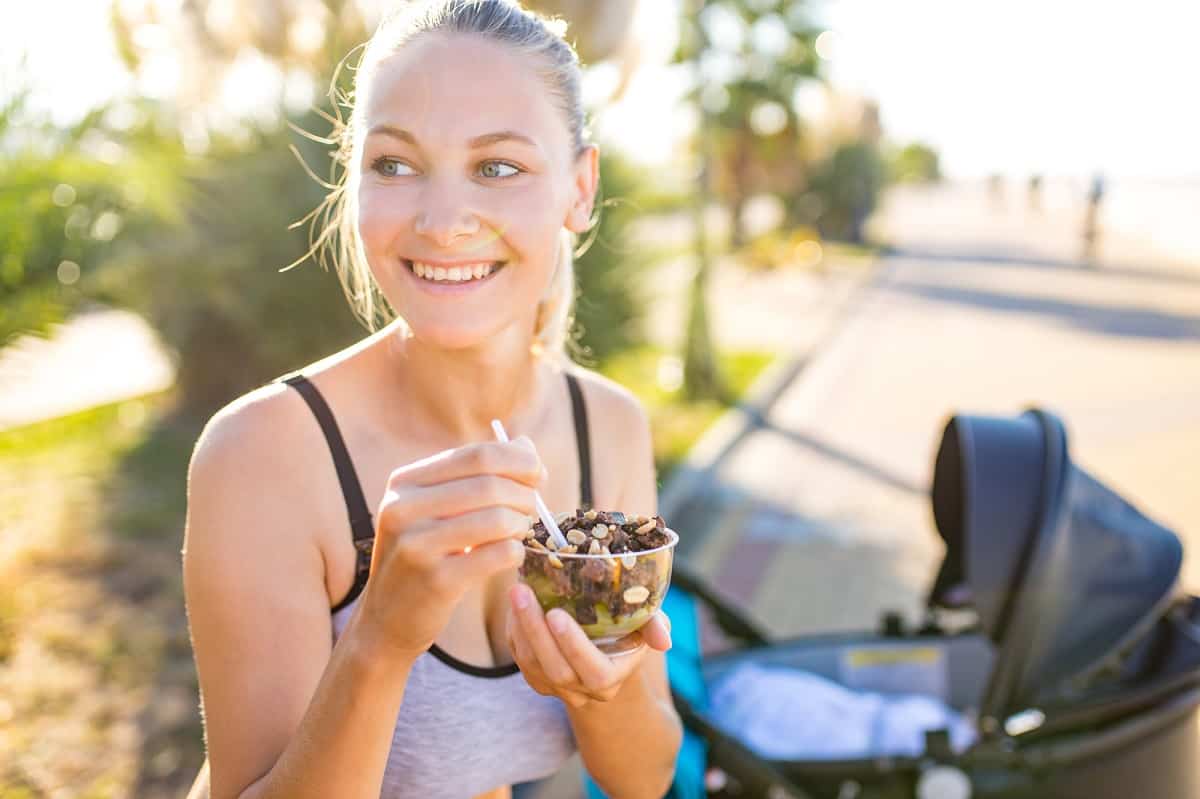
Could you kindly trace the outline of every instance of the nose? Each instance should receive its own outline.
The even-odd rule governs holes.
[[[428,238],[440,247],[448,247],[463,238],[469,238],[479,232],[481,226],[478,217],[473,213],[456,197],[454,192],[444,187],[431,187],[422,198],[422,207],[417,213],[414,225],[417,233]]]

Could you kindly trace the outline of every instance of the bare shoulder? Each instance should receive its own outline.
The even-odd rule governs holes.
[[[656,509],[657,484],[653,456],[653,448],[649,418],[644,406],[632,391],[608,377],[575,365],[570,371],[578,377],[585,399],[592,446],[593,470],[596,477],[596,502],[598,506],[610,505],[614,508],[639,513],[653,513]]]
[[[199,437],[189,468],[183,563],[185,601],[201,693],[214,796],[235,796],[272,767],[300,722],[328,660],[332,645],[328,587],[319,531],[328,516],[317,458],[309,455],[324,442],[301,398],[289,386],[273,384],[245,395],[215,414]]]
[[[323,482],[325,474],[313,466],[324,443],[310,412],[295,390],[281,383],[261,387],[226,405],[208,421],[195,444],[188,470],[188,521],[220,515],[238,522],[236,535],[238,544],[280,545],[312,551],[320,545],[313,526],[325,518],[327,487]],[[228,536],[235,527],[207,524],[202,527],[208,535]],[[189,524],[186,535],[201,529],[201,525]]]
[[[231,402],[213,415],[203,429],[194,448],[191,468],[204,467],[215,460],[224,460],[235,456],[251,458],[268,457],[279,449],[278,444],[290,433],[294,433],[301,418],[294,391],[281,383],[261,387]]]
[[[632,427],[649,429],[648,417],[640,401],[628,388],[597,372],[578,366],[572,366],[569,372],[578,378],[585,397],[589,419],[589,425],[594,433],[618,436],[632,432]]]

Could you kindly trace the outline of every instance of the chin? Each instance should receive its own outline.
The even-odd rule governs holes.
[[[465,327],[454,325],[415,325],[410,323],[413,337],[423,344],[445,350],[470,350],[483,349],[498,339],[497,332],[478,326]]]

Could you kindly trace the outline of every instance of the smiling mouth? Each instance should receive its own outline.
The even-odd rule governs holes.
[[[448,285],[455,285],[485,282],[506,266],[507,262],[503,261],[489,262],[483,262],[446,268],[423,263],[418,261],[404,260],[405,267],[418,278],[433,284]]]

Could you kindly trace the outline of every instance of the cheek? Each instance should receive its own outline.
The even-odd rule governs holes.
[[[403,192],[389,191],[383,187],[363,185],[358,192],[358,227],[364,246],[368,253],[382,252],[386,248],[388,242],[394,238],[408,212],[406,199]]]
[[[496,196],[485,211],[482,207],[482,215],[507,243],[517,256],[527,259],[546,260],[553,262],[558,233],[562,226],[563,218],[554,204],[552,195],[545,191],[514,191],[504,196]]]

